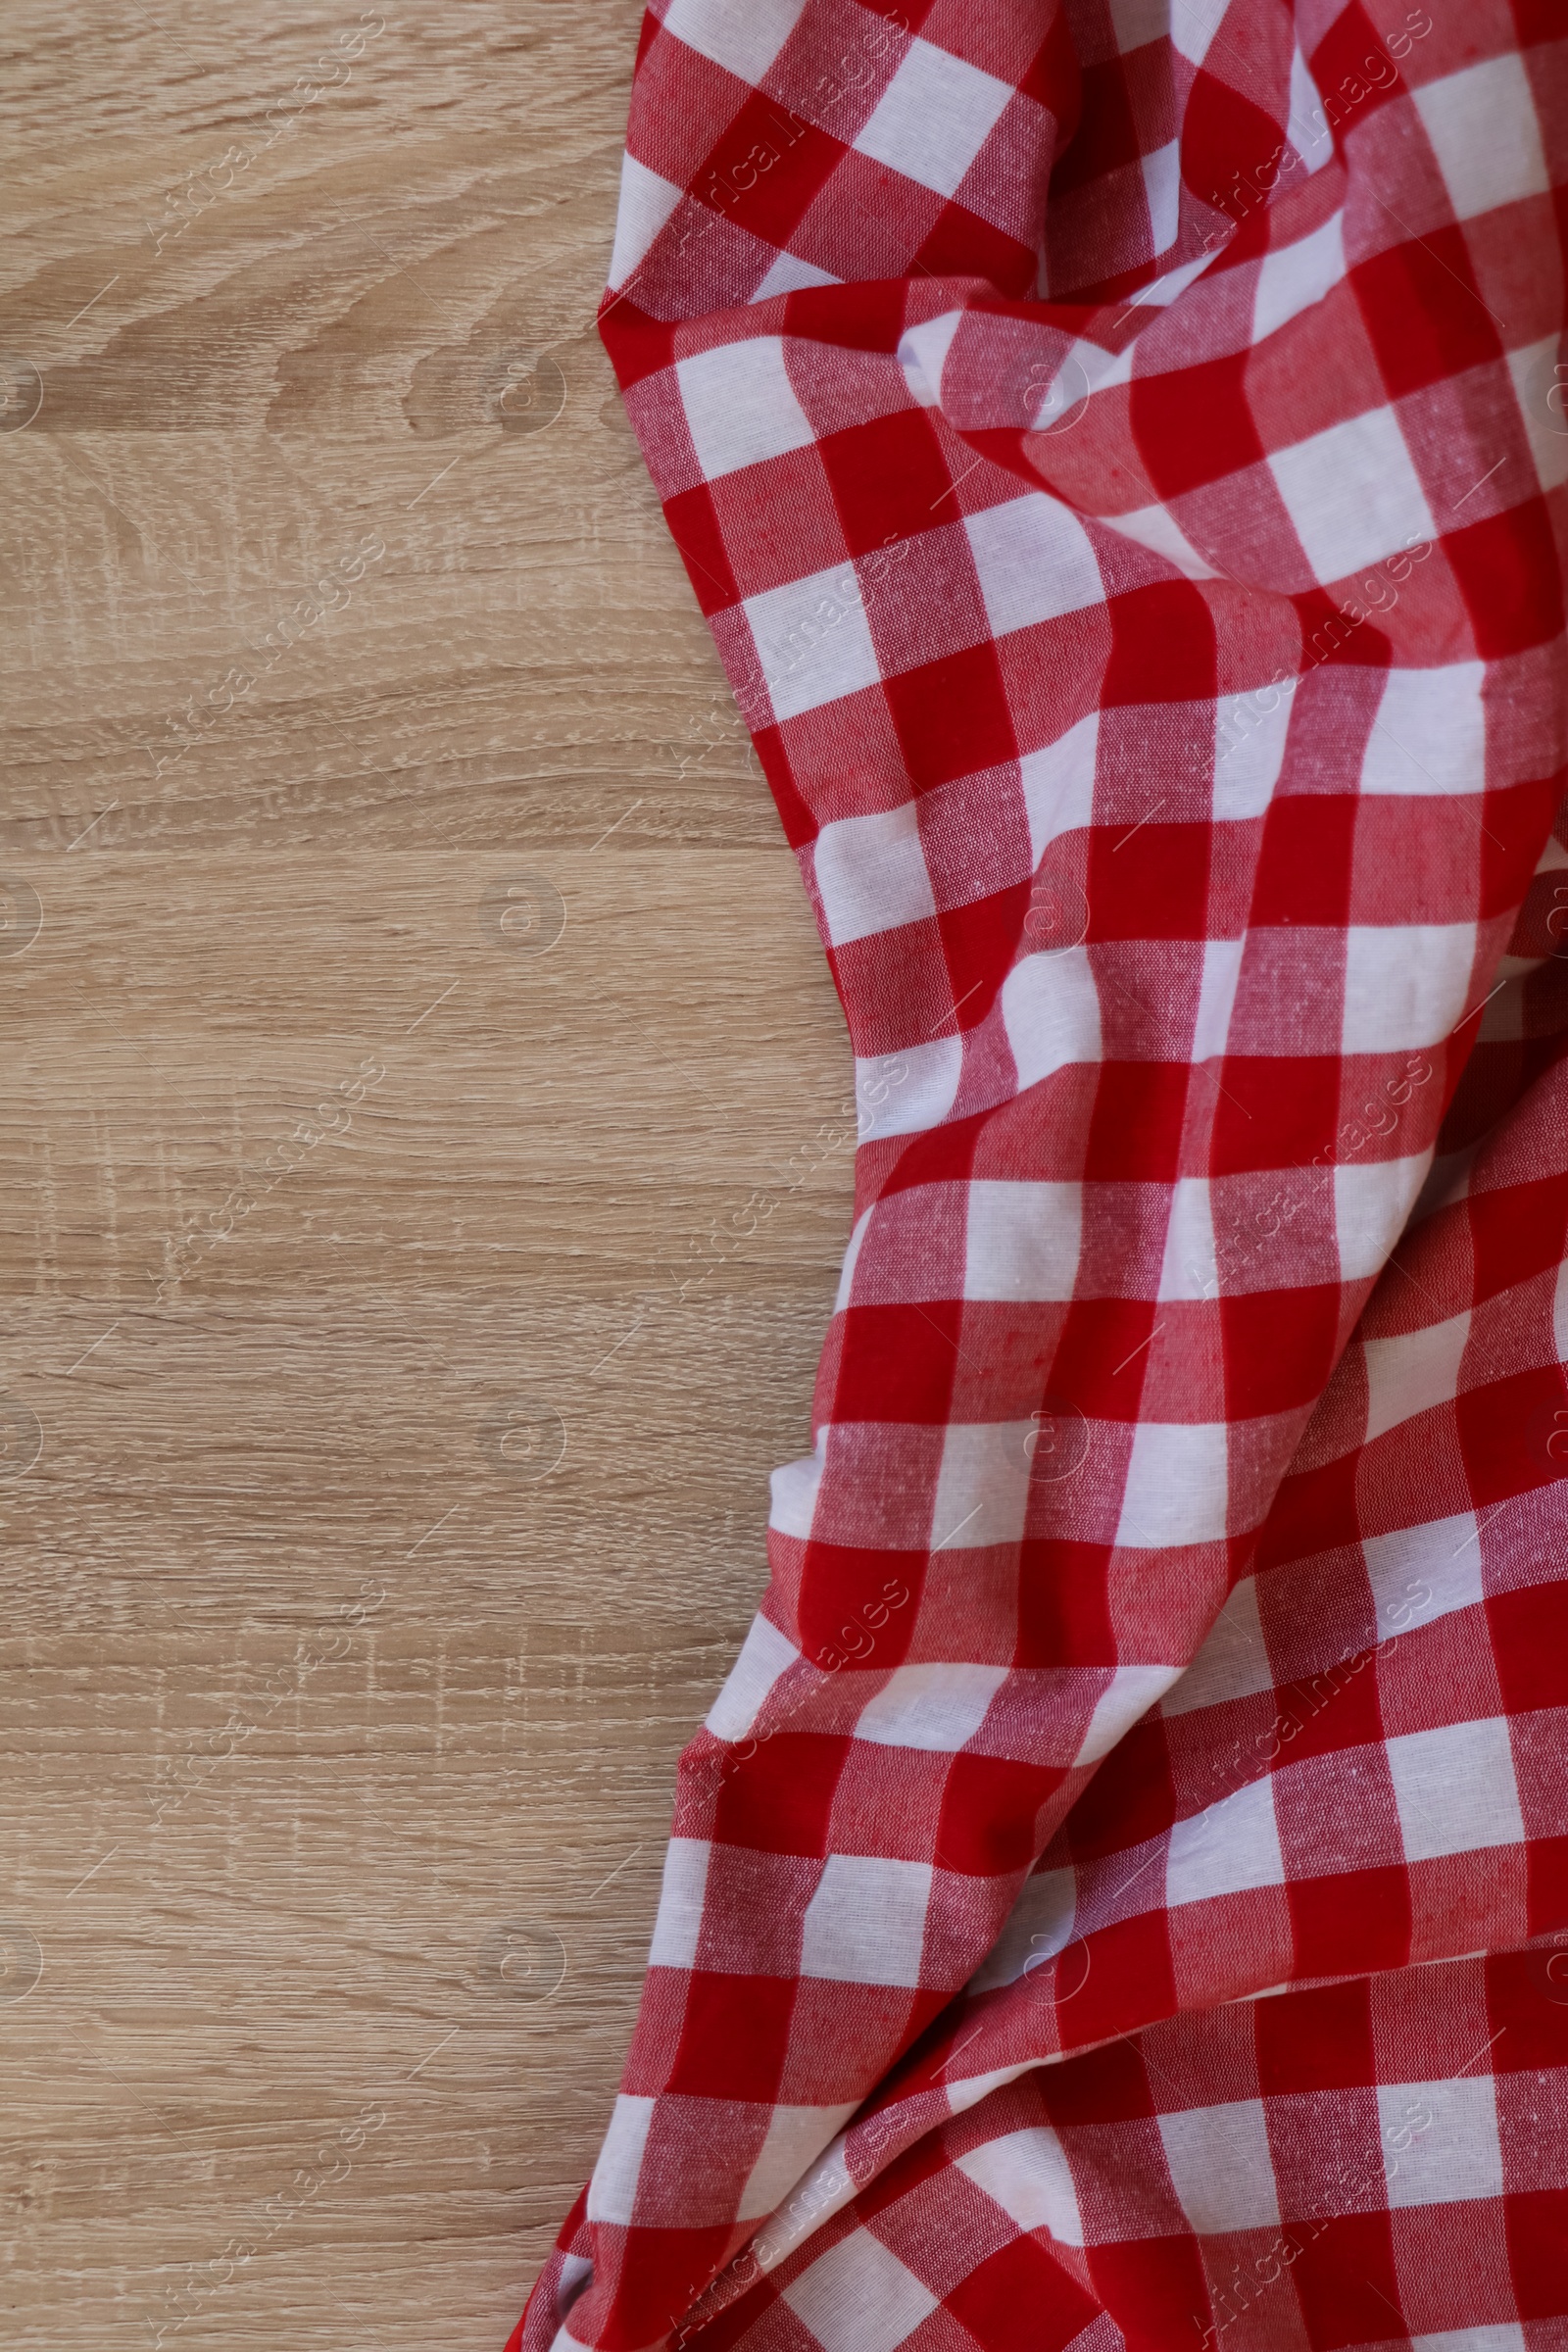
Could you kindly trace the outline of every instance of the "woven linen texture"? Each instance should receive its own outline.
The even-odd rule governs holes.
[[[767,1596],[707,1724],[684,1752],[645,1995],[604,2151],[512,2342],[523,2352],[888,2352],[1562,2350],[1568,2346],[1568,976],[1563,603],[1568,9],[1555,0],[660,0],[639,48],[604,341],[816,911],[858,1060],[857,1215],[813,1402],[813,1451],[774,1475]]]

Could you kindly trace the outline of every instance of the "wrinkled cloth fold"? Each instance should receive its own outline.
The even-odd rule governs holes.
[[[1541,2352],[1568,2345],[1568,919],[1562,555],[1568,513],[1568,12],[1555,0],[1408,10],[1377,0],[663,0],[644,20],[603,335],[667,517],[802,866],[857,1056],[856,1218],[813,1398],[811,1455],[774,1473],[766,1598],[707,1724],[684,1752],[645,1994],[605,2148],[513,2337],[514,2352],[853,2352],[1420,2345],[1420,2352]]]

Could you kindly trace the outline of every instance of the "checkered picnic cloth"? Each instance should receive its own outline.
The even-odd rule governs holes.
[[[768,1593],[733,1672],[684,1757],[645,1995],[610,2134],[513,2346],[769,2352],[1029,2352],[1419,2345],[1421,2352],[1563,2352],[1568,2335],[1568,906],[1561,541],[1568,522],[1563,222],[1568,221],[1568,5],[1533,0],[659,0],[640,47],[604,339],[815,906],[858,1057],[857,1216],[814,1401],[812,1454],[774,1475]]]

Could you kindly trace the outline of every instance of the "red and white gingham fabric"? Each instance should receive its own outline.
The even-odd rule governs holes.
[[[775,1475],[769,1592],[731,1677],[685,1756],[643,2008],[605,2148],[513,2345],[753,2352],[1197,2351],[1564,2352],[1568,2323],[1568,886],[1563,644],[1568,39],[1566,0],[660,0],[640,48],[605,341],[817,910],[859,1065],[857,1218],[815,1398],[813,1453]]]

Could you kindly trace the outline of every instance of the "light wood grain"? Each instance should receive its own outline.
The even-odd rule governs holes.
[[[591,326],[608,256],[637,9],[521,0],[380,19],[315,8],[143,10],[12,9],[3,34],[7,167],[0,345],[37,416],[0,436],[7,563],[0,858],[24,931],[1,932],[6,1451],[1,1918],[21,1929],[0,1992],[8,2344],[81,2352],[141,2343],[498,2350],[601,2133],[639,1989],[676,1755],[722,1677],[762,1585],[766,1471],[806,1446],[809,1385],[850,1216],[843,1027],[796,875]],[[505,885],[566,915],[547,953],[493,913]],[[565,405],[541,430],[514,402],[541,351],[559,367]],[[268,111],[325,55],[345,69],[281,136]]]

